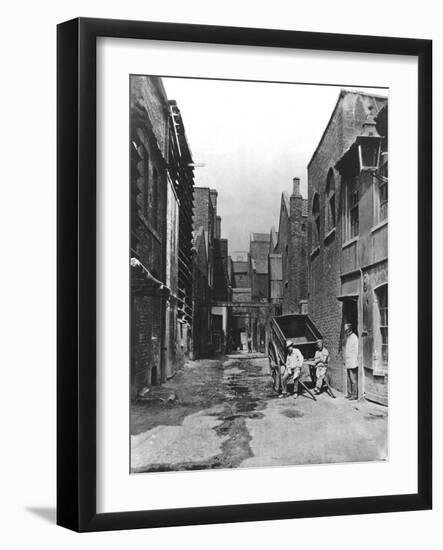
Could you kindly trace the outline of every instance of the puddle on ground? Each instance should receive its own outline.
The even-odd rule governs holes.
[[[236,366],[233,367],[227,368],[224,369],[224,374],[228,376],[233,375],[240,374],[245,372]]]
[[[379,414],[373,413],[369,413],[369,414],[364,416],[365,420],[371,420],[382,419],[386,417],[386,415],[382,413],[377,413]]]
[[[304,413],[303,413],[296,409],[285,409],[279,412],[283,415],[289,418],[300,418],[304,416]]]
[[[252,412],[242,411],[237,412],[239,413],[229,415],[227,416],[218,416],[219,420],[230,421],[234,420],[238,418],[245,417],[249,419],[261,419],[264,417],[263,413]]]

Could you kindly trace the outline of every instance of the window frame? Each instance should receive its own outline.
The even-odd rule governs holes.
[[[159,228],[159,191],[160,193],[159,183],[160,177],[159,172],[153,164],[152,169],[151,192],[152,202],[151,200],[152,212],[151,211],[152,226],[157,232]],[[149,222],[151,220],[148,218]]]
[[[388,172],[388,154],[386,150],[380,155],[381,161],[379,170],[374,175],[373,180],[374,202],[374,212],[373,225],[375,226],[386,223],[388,219],[388,209],[389,199],[388,194],[389,190],[388,187],[389,183]],[[382,202],[381,198],[382,194],[382,190],[385,191],[385,200]]]
[[[313,197],[312,204],[312,213],[313,223],[315,227],[316,231],[316,237],[313,241],[313,249],[320,245],[320,233],[321,229],[320,212],[320,196],[318,192],[315,192]]]
[[[345,243],[359,237],[359,232],[360,226],[359,221],[359,199],[360,201],[358,180],[357,175],[346,180],[344,186],[344,206],[343,227],[344,241]],[[351,198],[356,198],[356,200],[351,205]],[[353,224],[352,217],[354,213],[354,222]]]
[[[151,199],[151,168],[150,155],[143,144],[143,214],[146,220],[150,221]]]
[[[326,201],[325,216],[325,233],[328,234],[334,229],[336,228],[336,210],[335,197],[336,193],[335,176],[334,172],[331,167],[328,172],[326,185],[325,192]]]
[[[389,355],[389,301],[388,284],[386,282],[374,289],[378,313],[378,337],[376,341],[377,345],[376,353],[379,353],[379,362],[380,368],[384,371],[388,371]]]

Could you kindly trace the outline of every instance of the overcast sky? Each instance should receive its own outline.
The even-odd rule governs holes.
[[[337,100],[341,88],[334,86],[324,86],[188,79],[180,78],[162,78],[169,99],[175,99],[182,113],[186,132],[195,163],[204,163],[205,167],[195,169],[195,186],[215,188],[218,192],[218,214],[222,216],[222,237],[229,238],[229,253],[249,249],[250,233],[255,232],[268,233],[273,224],[277,229],[282,190],[291,191],[293,176],[301,177],[301,193],[307,197],[307,165],[319,141]],[[384,89],[376,92],[384,95]]]

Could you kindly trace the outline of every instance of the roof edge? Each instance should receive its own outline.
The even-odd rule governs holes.
[[[318,143],[307,165],[308,170],[317,153],[324,140],[326,133],[330,125],[335,114],[340,101],[344,95],[348,94],[352,94],[379,99],[384,99],[388,100],[388,96],[379,95],[379,94],[370,93],[350,88],[341,88],[337,100],[330,116]]]

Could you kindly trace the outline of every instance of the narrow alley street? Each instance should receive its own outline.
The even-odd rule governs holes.
[[[364,401],[348,402],[340,392],[334,400],[325,392],[314,401],[307,395],[278,399],[273,391],[267,358],[261,355],[239,354],[211,360],[206,359],[187,363],[173,378],[163,385],[152,387],[144,397],[131,406],[131,471],[135,473],[202,469],[352,462],[382,460],[387,458],[387,408]]]

